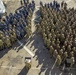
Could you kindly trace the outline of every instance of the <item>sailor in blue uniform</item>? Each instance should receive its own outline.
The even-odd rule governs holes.
[[[54,7],[56,5],[56,1],[54,0],[53,3]]]
[[[56,10],[60,11],[60,5],[59,2],[58,4],[56,0]]]
[[[48,9],[50,6],[49,2],[47,5]]]
[[[16,34],[18,39],[21,39],[20,32],[17,28],[16,30]]]
[[[50,2],[50,7],[52,7],[52,2]]]
[[[53,9],[56,9],[56,1],[54,0],[53,3]]]
[[[21,30],[21,38],[23,38],[25,34],[25,32],[22,28]]]
[[[33,12],[35,8],[35,2],[33,0],[32,2]]]

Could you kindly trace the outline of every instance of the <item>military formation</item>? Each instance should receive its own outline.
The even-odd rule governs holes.
[[[59,66],[63,63],[65,63],[65,61],[67,58],[72,59],[71,67],[72,66],[76,63],[76,9],[72,8],[67,8],[67,4],[64,2],[63,1],[60,5],[57,1],[53,1],[53,3],[44,4],[44,6],[42,2],[40,2],[40,16],[41,16],[39,20],[41,21],[37,24],[37,29],[38,33],[42,36],[44,43],[44,44],[47,48],[49,50],[50,56],[57,60],[57,65]]]
[[[13,44],[16,40],[17,42],[17,39],[21,39],[26,35],[29,37],[31,34],[31,26],[30,28],[31,24],[31,20],[32,14],[35,8],[35,4],[33,0],[31,3],[27,3],[27,6],[25,3],[20,9],[16,10],[14,14],[10,13],[11,14],[4,16],[6,17],[0,17],[0,50],[7,49],[5,48],[10,48]]]

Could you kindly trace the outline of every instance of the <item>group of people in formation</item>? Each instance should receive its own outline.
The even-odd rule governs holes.
[[[37,29],[38,33],[42,36],[44,43],[44,45],[48,48],[51,58],[52,56],[55,60],[56,58],[57,64],[59,66],[65,63],[66,60],[69,59],[71,60],[70,67],[72,67],[76,62],[76,9],[72,8],[67,8],[67,4],[64,2],[63,1],[60,5],[58,2],[54,1],[53,3],[44,4],[44,6],[42,2],[40,2],[40,16],[39,23],[37,25]]]
[[[0,50],[2,50],[6,48],[10,48],[15,41],[17,41],[17,39],[21,39],[22,38],[27,34],[27,36],[30,36],[31,34],[31,20],[32,14],[35,8],[35,4],[33,0],[31,3],[27,3],[27,5],[25,4],[20,7],[20,9],[16,10],[15,11],[14,15],[13,13],[9,13],[11,14],[4,16],[6,17],[0,17]]]

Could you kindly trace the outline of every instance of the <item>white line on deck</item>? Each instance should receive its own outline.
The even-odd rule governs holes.
[[[43,68],[37,67],[39,68],[33,67],[30,69],[34,69],[39,70],[43,69],[44,70],[49,68]]]
[[[57,60],[56,59],[51,69],[52,70],[53,70],[56,64]]]
[[[25,46],[18,40],[18,43],[30,54],[33,58],[34,56],[34,54]]]
[[[17,67],[7,66],[0,66],[3,68],[10,68],[8,69],[12,68],[16,68]]]
[[[23,68],[19,68],[10,66],[0,66],[2,68],[6,68],[7,69],[8,67],[9,71],[12,69],[17,69],[21,70]]]

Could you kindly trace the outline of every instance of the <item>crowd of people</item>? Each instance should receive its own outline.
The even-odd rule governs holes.
[[[57,60],[57,65],[59,66],[62,64],[60,63],[65,63],[65,61],[67,58],[71,59],[71,66],[73,66],[76,62],[76,57],[75,59],[76,55],[76,9],[72,8],[67,9],[67,4],[64,2],[63,1],[60,5],[57,1],[53,1],[53,3],[49,3],[44,5],[42,4],[44,3],[40,2],[40,17],[39,22],[37,26],[37,32],[41,34],[45,45],[48,49],[51,57],[52,57]],[[4,50],[3,49],[11,47],[14,42],[18,40],[16,39],[20,39],[23,38],[26,34],[29,37],[31,34],[31,20],[33,12],[35,8],[35,4],[33,0],[32,2],[27,4],[23,5],[20,9],[16,10],[14,14],[11,13],[4,18],[0,17],[0,50]],[[21,3],[22,5],[22,0]]]
[[[76,62],[76,9],[72,8],[67,8],[67,4],[64,2],[63,1],[60,5],[57,1],[55,1],[52,3],[44,4],[44,6],[42,2],[40,2],[40,16],[41,16],[39,20],[41,21],[37,24],[37,29],[38,33],[42,36],[44,43],[44,44],[47,48],[49,50],[50,56],[57,60],[57,65],[60,66],[63,62],[64,64],[66,59],[70,59],[71,61],[71,62],[70,66],[72,67]]]
[[[31,33],[30,34],[31,30],[30,27],[31,29],[30,25],[31,26],[30,22],[31,24],[31,20],[32,14],[35,8],[35,4],[33,0],[31,3],[28,3],[21,6],[20,9],[15,10],[15,11],[14,15],[13,13],[9,13],[11,14],[4,16],[6,17],[0,17],[0,50],[2,50],[6,48],[10,48],[15,41],[17,41],[17,39],[21,39],[22,38],[27,34],[28,38],[29,37]]]

